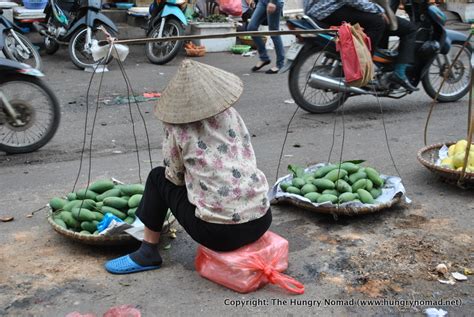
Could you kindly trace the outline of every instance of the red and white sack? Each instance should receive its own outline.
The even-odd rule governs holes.
[[[338,37],[336,46],[338,51],[340,52],[345,79],[348,84],[352,86],[361,87],[365,86],[374,76],[374,68],[370,51],[371,51],[371,44],[370,39],[363,31],[359,24],[352,25],[344,22],[338,29]]]

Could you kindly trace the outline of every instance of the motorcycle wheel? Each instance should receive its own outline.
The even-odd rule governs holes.
[[[44,37],[43,44],[44,42],[45,51],[48,55],[52,55],[57,52],[60,47],[59,43],[58,42],[47,37]]]
[[[437,99],[440,102],[453,102],[458,100],[465,96],[469,92],[471,81],[471,61],[472,50],[470,46],[467,48],[462,45],[464,44],[457,43],[452,45],[450,50],[448,56],[440,54],[434,59],[428,70],[427,74],[423,77],[422,82],[424,89],[429,96],[434,99],[439,88],[443,80],[443,74],[449,67],[450,62],[452,62],[460,50],[462,50],[458,60],[453,66],[452,70],[444,84]]]
[[[151,63],[161,65],[165,64],[172,60],[178,54],[181,49],[183,45],[183,41],[171,41],[163,42],[147,43],[145,47],[145,52],[147,57]],[[165,37],[180,36],[184,34],[184,30],[180,22],[174,19],[170,19],[166,21],[163,30],[162,37],[165,38]],[[157,26],[153,28],[149,34],[149,37],[158,38],[160,23]]]
[[[10,154],[28,153],[36,150],[42,147],[53,137],[57,130],[60,120],[60,106],[56,97],[52,91],[43,81],[38,78],[24,75],[19,75],[8,78],[0,78],[0,91],[17,112],[22,123],[18,123],[12,119],[6,110],[0,98],[0,150]]]
[[[27,64],[39,70],[42,68],[42,63],[40,55],[38,51],[27,37],[13,30],[9,30],[5,37],[4,42],[5,40],[3,51],[4,54],[8,59],[16,61]],[[26,51],[21,45],[22,44],[26,47]],[[19,40],[14,37],[13,32]]]
[[[98,64],[104,64],[103,60],[94,61],[92,54],[89,49],[85,48],[86,37],[87,33],[87,27],[83,26],[73,35],[69,43],[68,49],[70,58],[74,65],[80,69],[84,69],[89,67],[94,68]],[[96,28],[92,30],[91,37],[92,41],[98,41],[105,40],[106,38],[105,34],[101,31]],[[111,29],[105,26],[108,32],[113,35],[114,33]],[[106,64],[110,63],[112,59],[112,55],[105,63]]]
[[[57,51],[60,47],[59,43],[53,39],[52,39],[49,37],[45,36],[43,39],[43,43],[45,48],[45,52],[49,55],[52,55],[57,52]],[[48,20],[47,25],[54,25],[54,20],[51,16]]]
[[[324,75],[333,77],[330,73],[335,68],[331,65],[335,58],[328,55],[313,47],[305,47],[294,62],[289,74],[288,81],[290,93],[296,104],[307,112],[316,114],[332,112],[341,106],[347,98],[347,94],[340,92],[335,92],[331,90],[311,88],[308,84],[308,80],[312,72],[317,72]],[[341,70],[336,70],[340,77]],[[323,58],[323,54],[330,58]]]

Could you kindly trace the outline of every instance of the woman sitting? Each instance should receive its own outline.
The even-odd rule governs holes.
[[[154,168],[148,176],[143,197],[136,214],[145,225],[143,242],[137,251],[106,263],[105,267],[110,273],[121,274],[156,269],[161,266],[162,260],[158,250],[160,235],[168,208],[186,232],[199,244],[216,251],[231,251],[258,240],[270,227],[272,217],[267,197],[268,185],[265,175],[258,169],[250,135],[242,119],[236,110],[231,107],[239,98],[243,89],[242,81],[236,76],[217,68],[189,60],[184,60],[175,76],[164,91],[155,108],[155,115],[163,122],[164,132],[163,149],[164,167]]]

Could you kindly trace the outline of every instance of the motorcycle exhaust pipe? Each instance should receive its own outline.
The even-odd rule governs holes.
[[[358,87],[353,87],[348,85],[342,80],[338,80],[328,77],[312,73],[308,82],[309,86],[316,89],[327,89],[340,92],[359,94],[373,94],[369,91],[365,90]]]

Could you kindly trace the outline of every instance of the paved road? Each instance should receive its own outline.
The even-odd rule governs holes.
[[[404,311],[421,314],[424,302],[410,307],[393,300],[462,300],[462,306],[440,306],[454,315],[468,315],[472,308],[473,279],[454,285],[442,285],[431,272],[439,262],[449,263],[455,272],[474,265],[472,218],[474,207],[471,191],[461,190],[439,181],[417,162],[416,153],[423,145],[423,128],[431,100],[423,91],[400,100],[383,100],[385,125],[391,150],[412,203],[373,215],[335,219],[284,205],[273,206],[274,220],[271,229],[290,241],[290,265],[287,273],[306,284],[306,295],[292,296],[273,286],[245,295],[235,293],[199,277],[193,266],[196,245],[178,225],[178,238],[171,241],[171,249],[163,250],[164,266],[158,271],[126,276],[110,276],[102,268],[104,261],[127,252],[125,248],[96,248],[73,243],[54,233],[46,221],[46,213],[42,210],[29,219],[28,214],[46,204],[50,198],[70,191],[78,171],[84,132],[86,93],[91,74],[77,70],[68,60],[66,49],[53,56],[43,56],[46,79],[62,103],[62,120],[58,133],[49,144],[36,153],[12,156],[0,155],[0,216],[15,215],[14,222],[0,224],[0,264],[0,315],[25,316],[61,316],[74,310],[101,314],[113,305],[135,304],[146,317],[164,314],[197,315],[377,315],[398,314]],[[291,124],[279,175],[285,175],[288,163],[307,165],[327,160],[336,120],[334,160],[339,157],[344,125],[345,129],[343,159],[366,159],[368,163],[387,174],[394,174],[395,170],[387,150],[382,118],[375,98],[359,97],[347,101],[343,113],[312,115],[299,110]],[[235,73],[245,82],[244,94],[236,105],[251,132],[259,166],[272,184],[275,180],[279,157],[287,125],[296,105],[284,102],[290,98],[286,75],[248,74],[257,59],[221,53],[207,55],[199,60]],[[92,179],[114,177],[129,183],[140,180],[128,105],[102,103],[126,94],[125,83],[117,65],[113,64],[104,76],[92,149]],[[134,47],[124,66],[136,92],[162,91],[175,71],[182,57],[165,66],[154,66],[148,63],[141,47]],[[429,143],[464,138],[468,105],[465,100],[437,106],[429,132]],[[161,125],[152,115],[153,102],[140,103],[150,138],[153,166],[160,164]],[[133,111],[141,164],[141,177],[145,178],[150,166],[143,127],[134,107]],[[392,306],[340,305],[323,300],[363,300],[386,297]],[[96,104],[98,83],[93,81],[89,109],[91,114]],[[81,187],[87,183],[87,165],[80,177]],[[235,307],[237,300],[250,300],[245,307]]]

